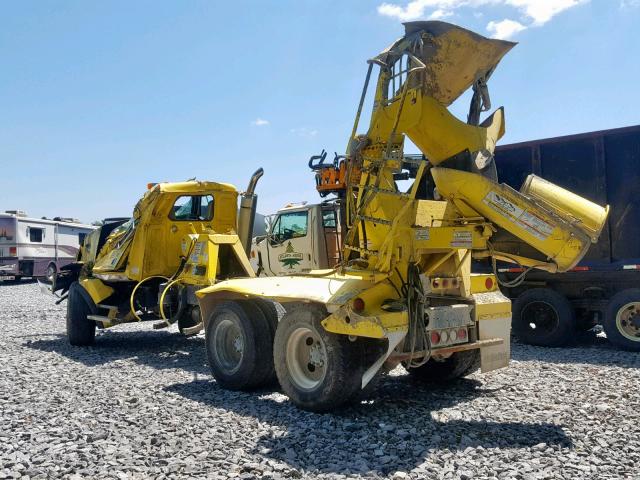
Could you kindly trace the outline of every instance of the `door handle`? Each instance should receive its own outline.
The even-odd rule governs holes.
[[[172,233],[176,233],[178,229],[176,225],[172,225],[171,227],[171,231]]]

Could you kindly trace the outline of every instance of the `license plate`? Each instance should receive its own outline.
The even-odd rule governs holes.
[[[15,280],[15,276],[0,276],[0,281],[6,281]]]

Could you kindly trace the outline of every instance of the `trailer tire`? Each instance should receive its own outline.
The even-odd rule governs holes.
[[[407,368],[408,373],[418,380],[428,383],[444,383],[454,381],[469,375],[480,369],[480,349],[475,349],[454,353],[450,356],[442,360],[438,360],[434,358],[429,359],[424,365],[416,368]]]
[[[74,282],[70,285],[67,301],[67,312],[66,319],[67,337],[70,344],[74,346],[88,346],[93,344],[95,340],[95,335],[96,325],[94,321],[88,319],[87,317],[91,312],[91,308],[82,294],[81,287],[78,282]]]
[[[608,339],[617,346],[623,349],[631,351],[640,351],[640,289],[634,288],[621,291],[613,296],[607,306],[603,326]]]
[[[304,305],[287,312],[279,322],[275,337],[274,350],[274,363],[278,379],[283,391],[297,407],[314,412],[326,412],[337,408],[351,401],[360,389],[363,366],[362,344],[358,341],[352,342],[346,336],[328,333],[320,323],[327,315],[322,308]]]
[[[525,291],[516,298],[513,304],[512,328],[517,337],[524,343],[533,345],[549,347],[559,347],[569,344],[575,335],[576,328],[575,312],[569,300],[561,294],[549,288],[534,288]]]
[[[251,302],[245,301],[229,301],[220,305],[213,311],[207,324],[205,339],[208,360],[213,375],[217,383],[227,390],[251,390],[267,384],[273,375],[273,348],[269,326],[267,320],[260,310]]]

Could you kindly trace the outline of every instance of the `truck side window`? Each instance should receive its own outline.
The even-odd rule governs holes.
[[[38,243],[42,243],[43,239],[43,229],[30,227],[29,230],[29,236],[30,242]]]
[[[300,212],[296,212],[284,213],[280,215],[273,226],[272,237],[275,242],[280,243],[293,238],[305,237],[307,233],[308,215],[308,211],[302,211]]]
[[[322,212],[323,218],[323,227],[328,228],[336,228],[337,224],[336,219],[336,215],[335,211],[331,210],[325,210]]]
[[[214,211],[214,199],[212,195],[204,195],[202,196],[181,196],[176,199],[169,216],[170,219],[180,221],[209,221],[213,219]]]

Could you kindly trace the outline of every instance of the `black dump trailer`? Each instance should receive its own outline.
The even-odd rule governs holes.
[[[610,205],[609,218],[597,244],[592,245],[584,260],[570,272],[555,275],[533,269],[527,274],[523,283],[514,288],[504,288],[504,292],[513,300],[513,331],[523,342],[545,346],[562,346],[571,342],[577,332],[589,330],[598,324],[602,325],[609,340],[621,348],[640,352],[640,125],[629,127],[499,146],[496,150],[495,158],[499,180],[519,190],[527,175],[533,173],[601,205]],[[498,270],[502,280],[514,280],[522,270],[503,263]]]

